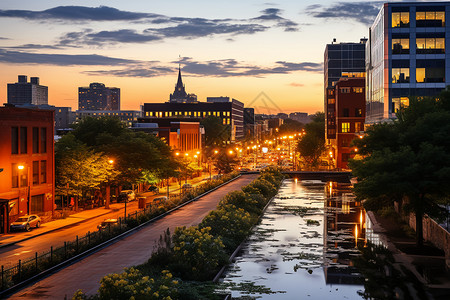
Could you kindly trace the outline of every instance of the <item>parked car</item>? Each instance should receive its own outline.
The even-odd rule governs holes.
[[[16,230],[23,230],[30,231],[32,226],[33,227],[39,228],[41,223],[41,218],[37,215],[26,215],[21,217],[20,217],[15,221],[10,224],[10,227],[11,231]]]
[[[152,200],[149,204],[154,205],[158,205],[166,203],[168,201],[168,197],[167,196],[163,196],[161,197],[157,197]]]
[[[193,186],[191,185],[192,184],[186,183],[182,185],[182,189],[185,190],[189,190],[193,188]]]
[[[136,199],[136,196],[133,190],[122,190],[119,195],[119,201],[131,201]]]
[[[118,220],[116,219],[107,219],[102,222],[102,223],[97,226],[98,229],[104,229],[110,226],[114,225],[118,223]]]

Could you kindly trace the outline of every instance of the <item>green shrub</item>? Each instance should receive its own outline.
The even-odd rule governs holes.
[[[220,210],[220,208],[225,206],[231,204],[237,207],[237,208],[241,208],[253,215],[259,215],[261,211],[261,209],[258,204],[257,200],[253,198],[248,194],[247,194],[242,191],[235,191],[228,193],[219,203],[218,207]]]
[[[148,276],[144,276],[141,272],[134,268],[126,268],[121,274],[115,273],[104,276],[101,280],[101,285],[96,295],[92,296],[87,296],[80,290],[77,291],[72,298],[72,300],[98,299],[101,300],[113,300],[132,299],[136,300],[157,299],[162,299],[169,300],[178,298],[178,291],[177,289],[178,281],[172,279],[172,274],[166,270],[162,271],[161,277],[153,279]]]
[[[276,194],[277,190],[276,186],[271,183],[267,180],[258,178],[248,185],[248,189],[257,189],[264,197],[269,198],[273,197]]]
[[[222,239],[226,249],[228,252],[232,252],[247,236],[252,226],[257,220],[242,208],[238,208],[232,204],[226,204],[208,214],[199,225],[200,228],[211,228],[210,233],[215,236],[220,236]]]
[[[187,228],[185,227],[177,227],[172,237],[173,248],[172,249],[172,262],[169,266],[170,269],[179,273],[182,278],[190,280],[210,280],[214,274],[218,271],[218,267],[222,265],[226,260],[223,243],[221,239],[210,234],[211,228],[208,227],[200,229],[196,226]]]

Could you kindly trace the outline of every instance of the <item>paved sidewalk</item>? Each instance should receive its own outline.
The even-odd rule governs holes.
[[[59,229],[79,223],[108,214],[109,213],[123,209],[125,203],[112,203],[109,210],[102,207],[82,211],[70,215],[64,219],[58,219],[50,221],[51,222],[42,223],[40,229],[33,229],[29,232],[13,232],[6,234],[0,236],[0,248],[6,247],[30,239],[40,236]],[[187,181],[194,186],[204,182],[205,177],[209,178],[209,173],[202,173],[202,175]],[[143,196],[152,198],[165,195],[167,192],[167,187],[160,188],[160,193],[155,195],[154,193],[150,192],[142,193]],[[180,187],[178,183],[171,183],[169,187],[169,192],[174,193],[179,192]],[[129,213],[134,212],[130,210]]]
[[[10,299],[61,299],[70,298],[78,288],[89,294],[95,293],[98,289],[100,280],[104,275],[115,272],[121,272],[123,268],[144,263],[148,260],[161,233],[170,227],[171,233],[176,226],[189,226],[198,224],[211,210],[215,209],[222,197],[231,191],[238,190],[252,181],[259,175],[244,175],[232,182],[179,209],[132,234],[70,266],[12,295]]]

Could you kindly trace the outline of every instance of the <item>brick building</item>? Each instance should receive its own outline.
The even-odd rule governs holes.
[[[0,232],[5,233],[9,231],[9,224],[20,216],[27,214],[37,214],[43,216],[52,215],[54,208],[54,141],[53,137],[54,127],[54,110],[31,109],[6,106],[8,107],[0,107],[0,167],[0,220]]]

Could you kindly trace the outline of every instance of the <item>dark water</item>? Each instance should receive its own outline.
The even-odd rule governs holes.
[[[258,299],[362,299],[358,292],[364,291],[364,278],[352,264],[352,258],[360,254],[355,243],[365,244],[365,214],[358,201],[356,201],[348,186],[334,183],[310,186],[294,180],[286,180],[273,200],[253,234],[249,239],[240,255],[226,273],[223,282],[231,291],[233,298]]]

